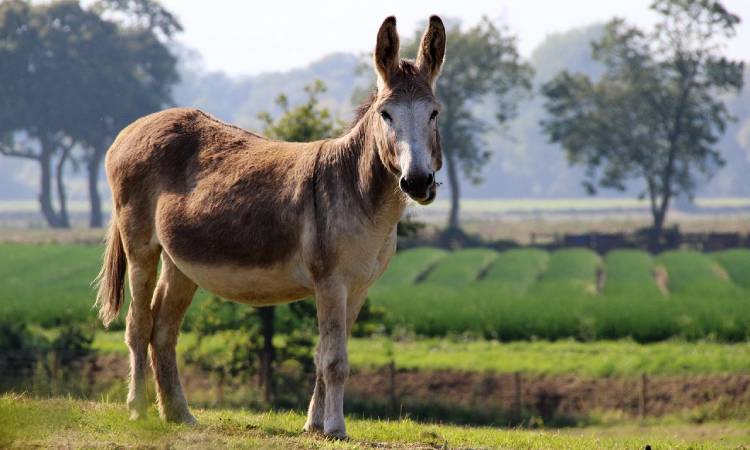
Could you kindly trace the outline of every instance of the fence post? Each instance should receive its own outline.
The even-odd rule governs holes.
[[[389,383],[389,401],[391,405],[390,410],[391,408],[392,415],[396,413],[398,402],[396,394],[396,371],[395,362],[392,358],[388,365]]]
[[[514,424],[518,424],[521,422],[522,400],[522,383],[520,371],[513,374],[513,400],[511,408],[511,419]]]
[[[638,414],[640,419],[644,419],[647,414],[647,395],[648,383],[647,376],[644,372],[640,378],[639,402],[638,407]]]

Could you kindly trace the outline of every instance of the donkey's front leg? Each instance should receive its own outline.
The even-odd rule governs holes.
[[[328,280],[316,285],[316,302],[320,336],[317,363],[325,385],[324,394],[323,431],[327,435],[339,438],[346,438],[346,433],[343,411],[344,386],[349,373],[347,350],[346,346],[347,336],[347,289],[343,284],[332,280]],[[311,405],[311,416],[307,420],[315,420],[315,405]],[[313,396],[313,403],[317,399]],[[318,391],[319,396],[323,392]]]
[[[307,419],[304,428],[305,431],[314,432],[322,432],[324,427],[324,418],[325,394],[326,390],[321,356],[321,346],[319,342],[317,347],[315,356],[316,374],[315,386],[308,410]],[[366,291],[360,292],[355,295],[349,294],[346,309],[346,334],[347,340],[351,333],[353,325],[362,306],[366,300]]]
[[[321,358],[321,346],[320,343],[317,345],[315,357],[316,375],[314,390],[309,404],[306,422],[304,426],[304,431],[313,432],[323,432],[324,423],[325,395],[325,384],[322,367]]]

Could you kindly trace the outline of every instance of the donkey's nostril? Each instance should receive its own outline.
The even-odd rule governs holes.
[[[408,190],[409,184],[405,176],[403,176],[402,178],[401,176],[399,183],[401,190],[406,191]]]
[[[432,185],[434,181],[434,175],[433,173],[429,173],[427,176],[427,185],[428,187]]]

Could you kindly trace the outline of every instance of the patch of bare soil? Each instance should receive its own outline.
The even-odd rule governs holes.
[[[669,277],[668,272],[664,266],[658,266],[653,269],[653,277],[656,284],[659,289],[664,296],[667,297],[669,296]]]
[[[409,405],[428,405],[432,403],[466,409],[511,410],[519,399],[524,410],[535,411],[544,418],[559,415],[577,416],[596,410],[615,410],[637,415],[642,389],[640,377],[610,377],[598,378],[569,375],[556,376],[501,374],[447,371],[393,371],[385,367],[377,371],[365,371],[353,370],[347,384],[347,398],[378,403],[395,402],[408,409]],[[749,410],[750,406],[750,374],[713,375],[651,376],[647,377],[646,406],[648,416],[657,416],[698,408],[729,411]],[[183,367],[182,372],[183,385],[189,398],[197,393],[216,392],[216,379],[195,367]],[[99,358],[97,365],[101,368],[96,378],[114,377],[125,381],[128,372],[127,359],[120,355],[106,355]],[[229,381],[225,389],[230,389],[235,382]]]
[[[397,372],[393,375],[384,369],[377,372],[360,372],[352,374],[347,387],[348,394],[373,399],[395,396],[401,403],[422,403],[436,400],[459,407],[511,409],[517,399],[517,388],[520,392],[520,400],[524,409],[538,409],[543,417],[558,414],[576,415],[593,410],[617,410],[637,414],[641,390],[641,377],[625,377],[591,378],[574,375],[556,376],[522,375],[517,378],[512,374],[484,374],[472,372],[435,371],[431,372]],[[657,416],[698,407],[706,407],[713,403],[727,409],[750,407],[750,375],[692,375],[688,376],[656,376],[647,378],[646,401],[648,414]]]

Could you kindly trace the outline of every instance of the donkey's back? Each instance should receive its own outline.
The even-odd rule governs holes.
[[[162,248],[181,271],[202,287],[224,297],[257,305],[299,299],[311,294],[311,285],[305,271],[302,254],[304,225],[309,208],[315,157],[319,145],[273,141],[222,122],[196,109],[170,109],[141,118],[123,131],[108,153],[106,167],[115,205],[115,216],[122,236],[134,246]]]

